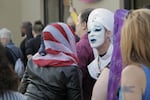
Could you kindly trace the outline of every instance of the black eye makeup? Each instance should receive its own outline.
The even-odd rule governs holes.
[[[89,34],[92,32],[90,31],[86,32]]]
[[[102,28],[98,28],[100,29],[96,29],[93,31],[97,32],[102,30]]]

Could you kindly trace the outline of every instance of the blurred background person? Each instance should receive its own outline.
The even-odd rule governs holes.
[[[7,58],[5,49],[1,44],[0,42],[0,100],[26,100],[25,96],[24,96],[18,92],[17,91],[19,83],[19,80],[17,76],[12,68],[10,63],[9,62]]]
[[[22,78],[22,76],[24,72],[24,66],[22,61],[23,57],[23,55],[20,49],[21,48],[19,48],[14,44],[12,39],[12,35],[11,31],[7,30],[9,29],[3,28],[0,30],[0,41],[5,48],[6,48],[9,55],[8,56],[9,60],[11,63],[15,72],[18,74],[19,78]],[[19,59],[21,60],[18,60]]]
[[[75,26],[76,26],[71,16],[70,15],[67,19],[66,23],[69,25],[70,25],[74,32],[76,31]],[[79,42],[80,38],[77,34],[75,34],[76,42]]]
[[[66,21],[67,24],[71,26],[74,31],[75,31],[75,24],[71,16],[69,16]]]
[[[32,23],[28,21],[24,22],[23,21],[21,28],[21,36],[24,37],[24,38],[20,44],[20,48],[22,52],[24,57],[23,61],[25,66],[27,65],[27,59],[28,61],[26,53],[24,52],[26,52],[26,48],[27,42],[29,39],[33,38],[32,31]]]
[[[87,23],[88,17],[90,13],[93,9],[94,8],[89,8],[85,9],[82,11],[81,12],[78,16],[78,20],[76,24],[76,33],[79,37],[83,37],[87,32],[88,31],[87,27]]]
[[[33,35],[34,38],[29,39],[27,42],[26,47],[26,51],[25,51],[28,58],[33,57],[31,56],[38,52],[39,49],[41,44],[41,37],[42,31],[44,27],[44,26],[41,21],[35,21],[33,28],[33,33],[32,31]]]
[[[91,63],[94,59],[93,49],[91,48],[88,40],[88,36],[87,31],[88,31],[87,26],[88,17],[92,10],[94,9],[91,8],[89,8],[84,10],[79,14],[78,19],[78,21],[76,25],[76,34],[81,34],[78,36],[81,36],[80,40],[77,44],[76,46],[77,50],[77,54],[79,59],[79,63],[78,64],[81,70],[82,70],[82,74],[83,78],[82,80],[83,82],[82,87],[83,85],[83,96],[84,100],[91,100],[92,92],[95,81],[96,80],[92,78],[89,74],[87,66]]]

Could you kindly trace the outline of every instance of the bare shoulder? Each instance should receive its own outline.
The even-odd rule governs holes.
[[[129,65],[127,66],[123,69],[122,74],[125,78],[126,75],[126,77],[130,77],[130,78],[140,76],[143,74],[144,74],[143,71],[142,67],[137,65]],[[140,78],[141,77],[139,77],[139,78]]]
[[[144,81],[145,77],[144,71],[143,70],[141,66],[135,65],[129,65],[125,67],[122,72],[122,78],[123,82],[128,83],[126,82],[131,83],[136,83],[138,85],[139,83],[139,85],[143,84],[142,81]]]
[[[143,92],[145,88],[146,80],[144,72],[141,66],[135,65],[129,65],[125,67],[122,72],[122,76],[121,79],[122,77],[121,82],[122,86],[127,87],[132,87],[132,88],[134,91],[133,87],[134,87],[136,91]],[[126,89],[124,90],[128,90],[130,89]]]

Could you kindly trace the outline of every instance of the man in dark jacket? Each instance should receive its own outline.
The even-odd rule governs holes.
[[[22,52],[24,57],[23,61],[25,66],[27,65],[27,57],[25,52],[26,50],[27,41],[32,38],[33,38],[32,31],[32,26],[31,22],[30,22],[26,21],[28,22],[23,22],[21,28],[21,36],[24,37],[25,37],[22,41],[20,45],[20,48]]]
[[[27,58],[33,57],[31,56],[38,52],[39,48],[40,48],[41,40],[41,34],[44,27],[44,26],[41,21],[37,21],[34,23],[33,30],[33,36],[35,37],[27,41],[26,48],[26,52]]]

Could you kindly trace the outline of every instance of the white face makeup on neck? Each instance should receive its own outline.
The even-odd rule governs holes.
[[[88,36],[89,42],[92,48],[97,48],[103,44],[105,40],[105,30],[104,26],[96,21],[90,21],[92,22],[88,24]]]

